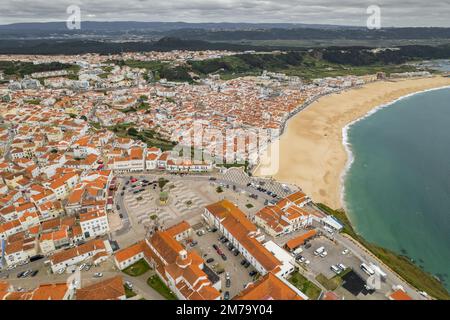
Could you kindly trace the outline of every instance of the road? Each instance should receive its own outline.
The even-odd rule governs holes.
[[[388,279],[395,284],[401,285],[414,300],[428,300],[421,295],[417,289],[413,287],[405,281],[398,275],[380,260],[359,243],[352,238],[344,234],[335,234],[334,236],[335,240],[341,243],[347,247],[356,256],[361,260],[367,263],[372,263],[379,266],[387,275]]]
[[[349,249],[359,259],[367,263],[372,263],[379,266],[387,275],[388,281],[401,286],[410,294],[413,299],[422,300],[426,299],[414,288],[405,281],[392,270],[360,244],[346,235],[337,233],[333,235],[334,240],[335,240]],[[124,175],[121,177],[126,177],[127,179],[131,176],[141,179],[158,176],[159,177],[168,177],[172,180],[181,180],[206,181],[210,182],[211,175],[215,178],[214,183],[225,186],[229,185],[231,189],[234,184],[237,189],[245,191],[250,194],[257,194],[259,200],[272,200],[273,198],[265,193],[261,192],[250,186],[237,184],[235,181],[229,181],[220,177],[220,174],[206,175],[185,175],[183,176],[173,175],[161,172],[138,173]],[[128,232],[131,228],[129,225],[129,220],[123,200],[123,198],[118,191],[116,201],[120,206],[124,224],[128,226]],[[325,234],[327,233],[320,224],[315,225]],[[308,278],[315,280],[311,273]],[[126,233],[125,229],[122,233]]]
[[[39,260],[12,270],[0,273],[1,278],[5,278],[7,276],[6,280],[17,289],[19,287],[25,290],[33,289],[42,284],[55,283],[65,283],[68,277],[68,273],[58,274],[49,273],[49,268],[43,266],[42,261],[44,260]],[[104,270],[104,267],[101,266],[97,267],[93,267],[88,271],[81,271],[81,288],[97,282],[119,275],[123,277],[124,282],[128,281],[132,283],[134,292],[147,300],[165,300],[162,296],[147,284],[147,280],[153,273],[152,269],[142,275],[137,277],[133,277],[121,272],[114,270]],[[39,270],[39,272],[35,277],[17,278],[17,274],[28,269]],[[100,271],[104,276],[101,278],[95,278],[94,274]]]

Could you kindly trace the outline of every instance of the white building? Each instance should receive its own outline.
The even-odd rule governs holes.
[[[80,214],[80,224],[83,234],[85,238],[94,237],[105,234],[109,232],[109,227],[107,215],[104,210],[95,210]]]
[[[76,247],[58,252],[51,256],[50,261],[51,268],[53,272],[58,272],[59,270],[63,270],[70,266],[75,265],[88,259],[95,260],[97,255],[111,255],[112,251],[111,245],[108,240],[103,240],[95,239]]]
[[[275,256],[259,242],[263,240],[264,236],[256,227],[245,215],[240,209],[228,200],[223,200],[216,203],[206,206],[203,216],[208,223],[218,228],[219,230],[229,241],[244,257],[260,274],[264,275],[269,272],[276,274],[281,271],[282,262],[278,260]]]

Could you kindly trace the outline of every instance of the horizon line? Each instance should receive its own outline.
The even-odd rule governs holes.
[[[338,24],[328,23],[317,23],[295,22],[247,22],[243,21],[237,22],[224,21],[218,22],[202,22],[174,21],[152,21],[130,20],[85,20],[80,23],[92,22],[99,23],[122,23],[126,22],[131,23],[157,23],[168,24],[172,23],[195,24],[239,24],[262,25],[266,24],[280,25],[284,24],[293,25],[300,25],[323,26],[336,26],[341,27],[364,28],[365,25]],[[1,24],[0,22],[0,26],[9,26],[21,24],[38,24],[61,23],[65,23],[65,20],[57,20],[53,21],[38,21],[16,22]],[[448,26],[388,26],[381,29],[396,28],[437,28],[446,29],[450,28],[450,25]]]

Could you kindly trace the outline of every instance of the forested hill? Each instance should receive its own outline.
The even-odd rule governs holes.
[[[184,40],[177,38],[168,37],[155,41],[130,41],[118,42],[91,40],[50,40],[46,39],[40,40],[0,40],[0,54],[35,54],[39,55],[66,54],[68,55],[90,53],[109,54],[115,54],[123,52],[141,52],[156,51],[189,50],[197,51],[206,50],[220,50],[243,51],[250,50],[263,51],[268,49],[268,47],[245,45],[222,43],[214,43],[198,40]],[[272,47],[276,49],[280,47]]]

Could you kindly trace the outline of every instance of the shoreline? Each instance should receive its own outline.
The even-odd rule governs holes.
[[[350,144],[348,134],[353,125],[373,115],[382,109],[387,108],[391,106],[397,102],[409,97],[419,94],[443,89],[450,88],[450,85],[444,85],[444,86],[421,90],[422,91],[413,92],[397,98],[389,102],[379,105],[372,109],[364,115],[354,120],[346,125],[342,129],[342,143],[346,151],[347,155],[347,161],[345,166],[341,174],[341,204],[344,211],[348,213],[345,200],[345,180],[347,175],[350,170],[353,163],[355,159],[353,154],[351,142]]]
[[[450,87],[450,77],[435,76],[428,78],[406,79],[391,81],[378,81],[366,84],[362,86],[328,94],[320,97],[305,107],[299,106],[300,111],[288,119],[285,124],[286,130],[276,139],[280,146],[279,165],[279,171],[272,177],[281,182],[296,184],[316,202],[321,202],[335,209],[341,209],[345,207],[343,199],[345,176],[352,163],[352,153],[347,151],[348,145],[348,131],[351,125],[371,115],[381,109],[389,106],[396,101],[418,93]],[[254,176],[265,177],[259,173],[260,161],[253,171]],[[261,160],[267,163],[271,163],[271,156],[263,155]]]

